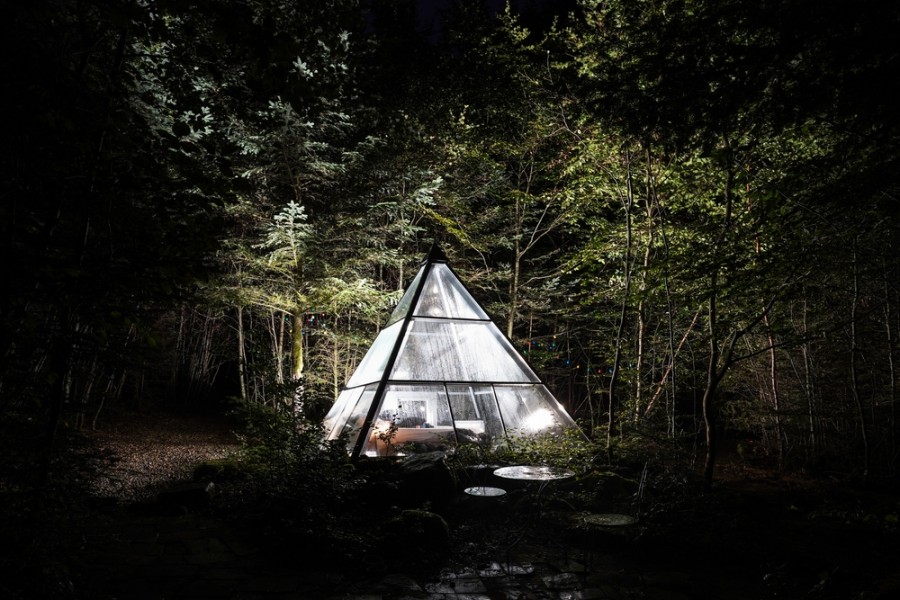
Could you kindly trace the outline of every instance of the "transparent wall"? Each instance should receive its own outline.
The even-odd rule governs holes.
[[[474,443],[485,446],[490,446],[494,445],[503,438],[504,430],[492,386],[488,385],[447,385],[447,391],[459,443]]]
[[[488,320],[488,317],[477,303],[465,289],[446,264],[436,262],[432,267],[413,315],[420,316],[448,318]]]
[[[448,444],[456,442],[451,414],[444,385],[388,385],[385,391],[384,398],[374,421],[364,448],[364,453],[370,456],[389,456],[445,448]]]
[[[565,429],[575,426],[574,422],[562,409],[556,400],[545,386],[541,385],[513,386],[504,386],[498,385],[494,387],[501,413],[508,433],[515,434],[561,433]]]
[[[356,405],[358,399],[364,388],[360,387],[352,389],[346,389],[341,392],[338,398],[332,406],[323,421],[325,438],[330,440],[338,437],[352,407]]]
[[[413,280],[409,285],[397,306],[392,313],[387,324],[389,326],[405,318],[409,313],[415,291],[418,286],[425,269],[424,265],[418,272]]]
[[[348,382],[346,387],[350,388],[374,382],[381,379],[389,357],[393,349],[402,326],[402,322],[398,322],[393,325],[382,330],[376,338]]]
[[[344,390],[335,405],[341,405],[340,414],[334,419],[334,423],[326,438],[331,440],[336,439],[343,433],[348,434],[348,450],[352,451],[357,440],[373,400],[377,385],[371,385],[364,388],[358,388],[354,390]],[[329,414],[336,409],[332,406],[332,410]]]
[[[537,378],[495,326],[489,322],[459,322],[425,319],[417,319],[411,322],[390,378],[395,380],[508,382],[534,382]]]

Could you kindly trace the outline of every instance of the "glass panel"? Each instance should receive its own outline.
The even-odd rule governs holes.
[[[370,383],[380,380],[391,352],[399,334],[402,324],[398,323],[382,330],[376,338],[348,382],[346,387],[351,388]]]
[[[405,318],[409,313],[410,308],[415,291],[418,286],[425,268],[424,264],[407,287],[405,292],[400,301],[392,313],[388,321],[387,327]]]
[[[526,386],[494,386],[501,413],[508,433],[534,434],[539,433],[561,433],[565,429],[576,425],[543,384]]]
[[[415,310],[413,316],[488,320],[489,318],[446,264],[436,263],[432,267]]]
[[[347,406],[351,408],[347,417],[342,424],[338,420],[329,436],[329,439],[336,439],[343,433],[348,433],[348,450],[352,451],[373,401],[374,394],[377,389],[377,385],[370,385],[363,389],[363,393],[359,395],[359,399],[354,403],[348,401]]]
[[[447,396],[443,385],[391,385],[386,388],[384,398],[364,448],[365,455],[374,456],[393,456],[444,448],[449,443],[456,442]]]
[[[448,385],[447,389],[458,440],[462,443],[469,442],[487,446],[492,445],[503,437],[504,430],[496,400],[491,386],[455,385]]]
[[[538,379],[492,322],[456,322],[416,319],[410,324],[405,340],[390,378],[396,380],[507,382],[537,382]]]
[[[343,390],[327,414],[324,420],[324,431],[326,439],[335,439],[339,434],[347,418],[349,412],[356,403],[364,388],[347,389]]]

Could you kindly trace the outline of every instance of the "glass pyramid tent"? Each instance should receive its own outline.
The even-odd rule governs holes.
[[[560,433],[576,424],[458,279],[440,248],[434,246],[397,306],[325,418],[325,437],[334,440],[346,432],[351,457],[397,455],[445,448],[465,442],[494,446],[510,436]]]

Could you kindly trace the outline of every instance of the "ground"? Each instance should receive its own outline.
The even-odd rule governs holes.
[[[450,532],[450,551],[430,561],[416,541],[394,544],[373,555],[316,561],[321,549],[301,534],[275,549],[259,531],[204,504],[190,505],[190,494],[171,504],[152,502],[160,493],[188,479],[196,463],[225,456],[239,444],[229,422],[203,417],[158,414],[111,421],[92,434],[96,443],[120,458],[108,475],[96,481],[97,508],[79,522],[79,556],[66,559],[67,570],[47,576],[44,588],[36,588],[48,598],[122,599],[314,599],[318,598],[467,600],[546,598],[599,599],[745,599],[768,598],[866,599],[900,597],[900,549],[897,518],[900,502],[894,492],[854,487],[838,482],[796,478],[725,464],[713,493],[700,494],[694,481],[673,471],[651,473],[638,505],[627,483],[631,474],[550,486],[535,503],[535,489],[513,489],[500,499],[475,498],[460,492],[442,513]],[[619,497],[619,503],[606,505],[607,513],[639,518],[633,526],[602,526],[602,503],[587,511],[578,499],[595,487],[599,497]],[[393,508],[382,514],[367,515],[359,522],[384,523],[397,515]]]
[[[99,478],[95,483],[95,493],[100,496],[114,497],[126,502],[145,500],[153,496],[159,489],[179,480],[190,479],[194,467],[202,462],[224,458],[240,445],[233,422],[227,419],[203,414],[197,415],[171,413],[154,411],[137,414],[129,414],[111,417],[99,423],[97,428],[87,433],[100,449],[108,450],[114,455],[115,461],[105,477]]]

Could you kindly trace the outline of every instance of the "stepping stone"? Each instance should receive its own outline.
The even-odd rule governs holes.
[[[617,527],[631,525],[636,523],[636,519],[628,515],[620,514],[609,513],[605,514],[591,514],[583,517],[584,522],[591,525],[606,527]]]
[[[485,486],[472,486],[464,489],[464,493],[472,496],[481,497],[499,497],[506,494],[506,490],[501,488]]]

